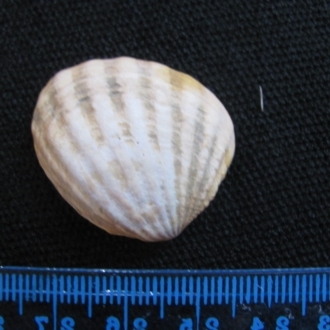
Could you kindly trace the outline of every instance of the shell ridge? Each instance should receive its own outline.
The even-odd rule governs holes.
[[[186,219],[186,222],[190,221],[204,209],[203,204],[208,203],[205,199],[209,200],[210,196],[206,194],[206,190],[209,183],[207,180],[207,176],[211,177],[215,170],[212,163],[212,158],[216,147],[215,143],[215,139],[219,132],[219,126],[220,120],[218,111],[209,101],[210,92],[205,88],[200,89],[200,95],[201,101],[198,107],[199,111],[195,125],[196,129],[193,137],[199,137],[196,141],[194,138],[194,145],[200,142],[200,144],[197,151],[196,160],[193,161],[195,166],[195,174],[192,174],[194,179],[191,183],[192,192]],[[196,136],[198,124],[202,129]],[[208,126],[208,130],[204,129]]]
[[[139,65],[138,70],[139,76],[141,76],[139,84],[141,87],[139,90],[139,96],[143,99],[144,108],[147,110],[145,115],[147,124],[147,133],[150,143],[156,151],[152,154],[156,157],[157,166],[155,173],[157,176],[156,182],[157,181],[159,188],[160,197],[163,202],[163,206],[165,213],[163,216],[167,224],[166,232],[169,237],[173,237],[171,219],[173,219],[171,212],[171,202],[172,200],[169,194],[167,187],[168,182],[166,182],[166,172],[159,142],[159,131],[158,126],[160,125],[155,106],[152,104],[157,104],[157,97],[156,90],[158,87],[151,79],[150,69],[148,72],[145,65]],[[158,111],[160,116],[162,111]]]
[[[157,99],[160,110],[159,113],[159,118],[158,135],[162,145],[161,159],[162,163],[162,171],[164,174],[164,183],[167,199],[167,208],[169,216],[167,225],[171,226],[171,233],[170,238],[176,237],[179,233],[178,229],[180,225],[181,218],[179,216],[178,210],[180,186],[180,176],[177,175],[179,168],[175,169],[175,162],[176,156],[174,151],[173,153],[173,144],[175,140],[177,125],[181,125],[173,120],[174,114],[173,102],[169,102],[168,100],[173,100],[173,89],[171,83],[171,73],[173,70],[163,65],[153,64],[154,71],[153,75],[158,78],[154,80],[158,93]],[[180,146],[178,144],[176,149],[179,153]],[[178,137],[180,141],[180,135]],[[162,80],[159,79],[161,76]]]
[[[138,61],[134,61],[134,71],[136,74],[137,79],[132,80],[132,90],[131,92],[137,100],[135,104],[136,112],[140,120],[139,127],[136,128],[136,134],[140,139],[140,145],[144,147],[143,157],[150,161],[144,161],[144,171],[149,182],[149,198],[148,205],[146,205],[147,212],[146,216],[150,225],[154,228],[154,235],[158,236],[163,234],[165,232],[166,237],[171,236],[171,227],[165,225],[168,220],[168,216],[166,208],[164,204],[164,194],[162,188],[162,181],[159,164],[160,156],[159,149],[157,148],[158,142],[158,136],[154,134],[156,131],[155,107],[151,104],[152,100],[155,100],[155,96],[152,91],[153,85],[148,78],[149,73]],[[152,213],[157,212],[154,214],[149,214]]]
[[[192,175],[197,171],[190,171],[194,168],[196,161],[196,140],[196,128],[200,119],[198,119],[200,115],[198,108],[200,104],[202,86],[195,80],[186,75],[182,75],[174,70],[172,77],[172,82],[174,93],[176,93],[178,97],[178,107],[182,115],[181,121],[182,122],[179,128],[179,135],[181,140],[181,144],[185,146],[181,151],[178,160],[181,164],[182,170],[182,174],[180,175],[181,197],[180,196],[181,203],[180,207],[181,211],[181,218],[180,225],[177,230],[180,232],[181,228],[185,227],[193,220],[188,217],[189,210],[192,206],[190,201],[193,196],[191,188],[195,177]]]
[[[175,87],[175,82],[180,82],[180,88],[183,82],[180,78],[179,80],[177,74],[174,70],[170,69],[170,78],[172,94],[172,98],[174,101],[171,105],[171,115],[173,127],[171,140],[171,144],[172,150],[174,154],[174,161],[173,165],[175,170],[176,179],[175,177],[175,186],[176,196],[178,201],[176,206],[177,220],[179,222],[175,228],[176,235],[178,235],[181,224],[184,218],[183,211],[184,204],[180,202],[183,197],[182,190],[182,163],[181,159],[183,151],[182,148],[182,129],[181,124],[183,121],[183,115],[182,111],[180,107],[180,96],[177,92]]]
[[[210,187],[209,190],[209,194],[211,195],[215,195],[218,189],[218,188],[222,181],[225,177],[232,160],[234,150],[231,149],[230,141],[231,141],[234,135],[234,133],[228,138],[229,142],[229,146],[226,148],[222,158],[219,163],[219,166],[215,176],[215,179],[213,183]],[[228,156],[230,160],[228,165],[226,160]],[[218,182],[218,185],[216,185],[216,182]]]
[[[192,207],[190,211],[192,211],[193,211],[193,216],[190,212],[190,217],[193,217],[194,214],[198,214],[204,209],[205,205],[205,197],[207,197],[207,186],[209,186],[209,181],[207,180],[213,176],[208,174],[210,174],[208,167],[204,167],[201,178],[197,183],[196,181],[197,191],[201,194],[195,207]],[[217,137],[216,132],[217,128],[215,125],[211,146],[209,149],[208,155],[206,160],[206,164],[211,164],[211,160],[213,156],[215,149],[215,145]]]
[[[129,154],[127,149],[135,145],[134,137],[133,137],[129,123],[127,123],[128,117],[126,106],[123,99],[123,93],[121,89],[122,87],[119,83],[118,79],[118,75],[117,68],[110,65],[109,61],[107,61],[104,66],[104,70],[106,77],[107,92],[110,102],[111,102],[114,115],[119,117],[118,124],[113,123],[117,128],[116,132],[121,143],[119,148],[120,152],[120,157],[117,157],[117,159],[123,159],[125,153]],[[144,193],[144,187],[141,187],[137,196],[142,197],[141,203],[145,203],[146,199]],[[124,167],[121,163],[124,171],[125,166],[133,164],[131,158],[126,161]],[[133,166],[127,172],[129,174],[133,173]],[[132,153],[136,149],[128,149]],[[134,152],[134,157],[138,156],[137,152]],[[130,175],[126,176],[131,179]]]
[[[87,78],[85,74],[86,65],[85,67],[78,66],[76,69],[72,70],[72,79],[74,83],[74,88],[75,96],[78,102],[80,109],[82,115],[89,124],[89,130],[93,139],[100,143],[105,143],[105,138],[100,127],[97,122],[96,117],[96,109],[92,105],[91,99],[90,92],[87,85]]]
[[[198,174],[198,170],[201,162],[200,155],[202,144],[203,139],[202,138],[205,133],[204,118],[205,120],[205,111],[201,105],[197,107],[198,111],[194,124],[194,132],[192,154],[191,153],[190,165],[188,171],[188,177],[193,178],[187,181],[186,190],[188,193],[185,204],[187,208],[187,212],[185,218],[185,223],[189,223],[192,219],[190,219],[192,208],[194,208],[196,196],[195,195],[195,187],[196,183]]]
[[[122,154],[120,158],[115,148],[111,148],[103,143],[101,144],[98,149],[94,151],[98,154],[98,163],[93,162],[94,173],[102,173],[94,178],[100,185],[99,189],[103,191],[102,196],[112,196],[112,202],[115,203],[118,210],[117,217],[122,218],[122,220],[116,222],[116,228],[120,231],[124,231],[128,236],[132,236],[132,233],[138,233],[142,231],[139,225],[138,226],[140,220],[135,211],[134,206],[128,202],[135,199],[133,197],[125,198],[127,194],[131,196],[132,189],[128,189],[128,184],[127,184],[125,196],[121,197],[119,185],[125,188],[125,182],[128,182],[126,173],[122,164],[118,159],[123,159]],[[84,116],[86,124],[86,130],[91,130],[91,134],[93,137],[93,125],[88,126],[90,118],[99,128],[105,134],[110,130],[103,129],[104,118],[105,111],[99,107],[97,110],[93,109],[95,101],[95,97],[93,98],[92,88],[88,85],[88,81],[85,81],[80,83],[80,88],[86,91],[88,103],[87,104],[89,108],[82,109],[82,111],[90,111],[93,117],[89,116]],[[116,164],[118,165],[116,169],[121,172],[120,178],[127,178],[124,181],[108,175],[108,172],[106,167],[109,163],[111,154],[115,156],[111,158],[117,160]],[[125,219],[129,219],[134,220],[132,225],[127,227]],[[95,143],[103,142],[98,140],[98,137],[94,135]],[[81,76],[76,77],[79,81],[84,79],[81,72]],[[111,141],[111,139],[106,139],[105,135],[103,140]],[[112,215],[112,219],[116,219],[116,215]],[[105,201],[104,204],[108,205],[109,202]],[[125,206],[121,209],[119,205]],[[111,214],[110,210],[106,211]],[[131,173],[133,169],[129,169]],[[120,212],[122,216],[118,216]],[[101,215],[102,219],[105,215]],[[87,103],[84,100],[83,103]],[[125,163],[129,163],[127,160]],[[95,66],[93,68],[95,71]]]
[[[68,146],[68,144],[75,145],[74,149],[79,149],[79,144],[77,147],[77,142],[71,130],[63,129],[70,125],[65,114],[65,104],[60,101],[63,98],[59,95],[63,91],[56,88],[58,77],[57,75],[53,80],[52,92],[48,94],[51,99],[49,103],[55,109],[56,115],[54,115],[51,122],[47,121],[44,125],[44,131],[48,133],[44,135],[44,139],[40,139],[38,135],[34,135],[36,139],[36,144],[41,145],[45,143],[47,144],[47,148],[36,148],[50,151],[52,156],[53,157],[48,157],[48,167],[43,167],[47,175],[63,197],[68,196],[66,199],[78,212],[86,217],[90,217],[89,213],[81,210],[81,205],[88,204],[88,201],[91,197],[87,189],[80,189],[86,185],[80,178],[86,176],[86,174],[77,176],[78,173],[82,174],[84,171],[80,164],[82,163],[76,160],[81,156],[76,153],[76,159],[72,159],[65,154],[66,148],[62,148],[63,143]],[[75,167],[73,171],[71,169],[72,162],[75,162]],[[68,179],[69,175],[76,178],[73,181]],[[53,170],[54,166],[62,169],[62,170]],[[65,161],[70,158],[70,163]],[[41,165],[44,161],[40,159]],[[58,174],[54,176],[54,171]],[[70,190],[70,194],[65,193]],[[73,190],[75,194],[71,194]],[[77,172],[77,165],[79,169]],[[70,182],[69,186],[66,184]]]
[[[203,101],[201,104],[206,105],[205,120],[207,127],[214,127],[211,136],[204,135],[204,143],[210,148],[201,148],[199,157],[198,157],[200,164],[208,164],[204,169],[200,169],[197,173],[202,173],[202,176],[195,176],[195,186],[197,190],[194,195],[199,195],[196,206],[190,208],[190,213],[187,217],[191,219],[196,217],[204,208],[208,206],[210,202],[214,197],[217,192],[210,188],[214,186],[218,187],[221,181],[218,176],[214,176],[218,171],[217,169],[222,166],[222,163],[226,150],[221,148],[224,141],[228,139],[228,129],[231,125],[231,119],[221,103],[208,89],[204,88],[202,96]],[[213,156],[216,149],[217,150],[216,155],[221,155],[220,159],[216,160]],[[219,127],[223,127],[227,128],[219,134]],[[217,110],[218,106],[225,110],[225,112]],[[215,140],[210,138],[213,133]],[[226,168],[221,171],[226,173],[227,169]],[[227,141],[225,141],[224,145],[228,145]],[[214,108],[214,101],[217,106]],[[205,152],[206,149],[208,152],[208,156]],[[217,165],[213,164],[217,160]]]
[[[52,104],[58,113],[54,116],[52,121],[43,122],[44,129],[48,134],[45,135],[43,140],[39,135],[34,134],[35,139],[35,143],[38,147],[36,148],[38,157],[41,163],[45,162],[49,164],[49,166],[45,168],[45,172],[53,184],[60,190],[60,194],[65,196],[65,191],[68,191],[66,184],[68,181],[68,175],[69,171],[61,153],[64,150],[60,148],[56,148],[56,143],[59,142],[55,135],[52,125],[55,125],[59,120],[63,124],[59,126],[60,128],[64,127],[65,119],[62,111],[61,110],[63,107],[57,95],[58,93],[56,86],[56,80],[52,79],[52,92],[48,93],[50,99],[48,104],[52,108]],[[71,184],[69,190],[74,190],[81,200],[83,200],[87,197],[83,195],[83,189],[78,189],[75,184]],[[72,196],[72,194],[69,194],[70,198],[69,202],[73,207],[77,203]],[[67,134],[66,130],[61,130],[58,135],[62,138]],[[56,171],[55,167],[63,169]],[[43,145],[47,146],[44,148],[38,148]],[[75,140],[69,139],[74,143]],[[53,174],[57,172],[57,175]],[[43,150],[46,152],[41,152]]]
[[[196,146],[195,138],[196,124],[196,116],[198,116],[198,111],[196,104],[200,104],[200,86],[194,79],[188,79],[186,75],[180,75],[177,71],[172,71],[172,80],[173,92],[177,98],[177,110],[181,111],[178,115],[182,118],[173,118],[174,123],[180,123],[177,128],[181,146],[180,152],[177,155],[177,164],[180,163],[181,168],[181,172],[179,176],[180,180],[180,224],[177,229],[180,233],[181,228],[186,226],[192,219],[187,218],[187,213],[189,213],[189,200],[191,196],[191,191],[189,191],[189,187],[195,178],[191,176],[193,172],[191,170],[192,160],[196,151],[193,151]],[[181,148],[184,144],[185,148]]]
[[[144,116],[141,115],[141,104],[137,103],[138,98],[132,97],[133,87],[136,82],[132,79],[127,82],[125,78],[117,76],[116,71],[121,68],[107,67],[107,75],[117,78],[114,80],[108,81],[108,86],[110,90],[115,87],[116,88],[120,85],[124,86],[121,97],[122,101],[118,110],[122,109],[126,109],[125,114],[125,122],[129,121],[136,122],[141,122],[140,118]],[[128,142],[132,142],[134,146],[131,151],[135,151],[134,157],[141,167],[142,172],[146,174],[152,172],[149,164],[144,161],[145,156],[150,156],[150,152],[146,152],[152,149],[148,146],[145,151],[141,154],[141,145],[148,143],[148,139],[145,135],[144,125],[135,125],[135,127],[130,127],[130,135],[132,139]],[[149,205],[155,196],[151,194],[155,190],[151,187],[156,184],[152,180],[152,178],[147,182],[143,176],[136,177],[140,183],[138,184],[142,189],[146,197],[140,205],[146,212],[143,217],[143,220],[149,233],[149,236],[154,236],[158,229],[157,225],[146,216],[152,212]],[[129,111],[129,105],[125,101],[129,100],[129,96],[135,100],[134,106],[135,110],[134,113]],[[111,94],[111,100],[118,98],[119,96],[115,94]],[[118,104],[118,100],[114,102]],[[124,116],[122,112],[120,116]],[[128,91],[130,95],[127,95]],[[153,228],[154,232],[151,231]]]
[[[118,136],[118,148],[120,156],[115,158],[120,163],[121,169],[126,175],[127,180],[132,183],[133,180],[134,189],[139,189],[134,192],[135,198],[140,198],[139,203],[145,203],[146,199],[144,186],[137,183],[137,178],[130,175],[130,174],[134,173],[134,164],[132,161],[131,157],[125,157],[125,155],[129,155],[127,148],[135,144],[131,131],[130,125],[128,123],[124,113],[128,110],[122,111],[127,108],[123,100],[123,94],[117,90],[121,87],[116,78],[118,75],[116,68],[110,65],[109,61],[105,61],[103,69],[106,79],[106,89],[109,101],[110,101],[109,107],[114,116],[119,116],[121,121],[117,123],[115,120],[111,120],[113,130],[112,134]],[[113,140],[114,137],[109,136],[109,140]],[[134,156],[136,156],[135,152]]]
[[[75,178],[80,185],[87,185],[86,191],[89,191],[89,195],[83,197],[81,201],[73,205],[78,212],[88,218],[90,222],[97,223],[102,227],[105,227],[101,224],[107,224],[102,212],[102,208],[93,208],[94,214],[91,216],[87,213],[84,205],[88,205],[88,199],[92,199],[95,204],[101,196],[112,196],[112,206],[113,211],[108,213],[113,219],[112,228],[116,228],[118,232],[127,236],[133,236],[140,231],[137,225],[132,228],[126,226],[122,226],[123,220],[128,217],[125,214],[131,207],[124,198],[120,198],[116,191],[107,190],[104,178],[100,175],[93,175],[93,181],[89,179],[89,175],[84,168],[80,166],[81,171],[75,171],[71,170],[71,176]],[[92,104],[88,87],[84,78],[84,72],[81,71],[87,67],[77,66],[76,69],[71,71],[71,85],[74,91],[75,100],[79,101],[74,110],[83,112],[82,120],[85,120],[81,124],[85,127],[84,132],[90,132],[95,141],[99,139],[100,133],[92,131],[97,126],[98,128],[98,123],[95,116],[96,111],[92,108]],[[91,140],[74,139],[74,133],[79,134],[81,128],[76,126],[76,122],[69,120],[70,112],[65,117],[62,110],[63,123],[59,126],[71,128],[63,131],[71,138],[67,139],[72,143],[80,143],[77,150],[83,150],[91,146],[87,144]],[[90,173],[104,173],[98,170],[101,162],[95,163],[91,157],[86,157],[83,161]],[[98,190],[98,197],[91,193],[90,184],[95,185],[95,181],[99,185],[92,190]],[[77,153],[76,157],[82,158],[81,153]],[[108,206],[108,202],[104,200],[103,204]],[[125,205],[124,209],[119,207],[120,204]],[[76,163],[83,164],[82,159]],[[60,108],[66,108],[63,104]],[[81,177],[86,179],[82,182]],[[70,101],[67,97],[65,100]],[[90,114],[86,115],[89,110]],[[94,123],[89,126],[90,122]],[[81,172],[81,176],[77,174]],[[76,83],[78,81],[78,87]],[[80,192],[78,188],[76,190]]]

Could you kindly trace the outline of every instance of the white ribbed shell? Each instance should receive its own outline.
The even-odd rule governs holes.
[[[34,112],[32,127],[35,148],[40,164],[61,195],[84,217],[111,234],[122,235],[148,241],[168,240],[177,236],[212,200],[233,158],[235,143],[233,124],[226,110],[215,96],[192,77],[157,63],[123,57],[107,60],[92,60],[62,71],[55,75],[41,92]]]

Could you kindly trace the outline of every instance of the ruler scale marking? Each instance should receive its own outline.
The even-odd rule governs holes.
[[[222,277],[218,277],[218,305],[221,305],[222,301],[222,293],[223,281]]]
[[[43,301],[44,285],[44,278],[41,273],[38,277],[39,279],[38,283],[39,287],[39,302],[42,303]],[[19,277],[19,281],[20,295],[21,293],[21,286],[22,276],[20,273]],[[20,299],[21,301],[21,296]]]
[[[106,303],[107,293],[106,284],[106,280],[107,280],[106,276],[102,276],[102,304],[105,305]]]
[[[157,279],[154,275],[152,283],[153,297],[153,305],[156,305],[157,303]]]
[[[258,286],[259,288],[258,282],[258,278],[256,275],[254,278],[254,283],[253,298],[254,303],[258,303]]]
[[[5,301],[9,301],[9,274],[6,274],[4,278],[4,297]]]
[[[236,297],[237,283],[237,279],[235,275],[232,280],[232,316],[234,319],[236,312]]]
[[[281,298],[282,296],[281,302],[283,305],[286,301],[286,276],[282,276],[282,291]]]
[[[64,303],[64,296],[65,292],[64,285],[64,278],[62,274],[59,279],[60,285],[59,293],[60,295],[60,302],[63,303]]]
[[[315,301],[319,303],[320,301],[320,276],[318,273],[316,276],[316,294]]]
[[[203,283],[203,304],[206,305],[207,305],[208,297],[208,277],[204,276]]]
[[[116,276],[116,286],[117,286],[115,291],[117,294],[117,304],[120,305],[121,303],[121,280],[120,276]]]
[[[19,315],[23,315],[23,275],[21,274],[19,274]],[[42,296],[41,298],[43,298]],[[41,300],[42,302],[42,299]]]
[[[135,305],[136,297],[136,281],[135,276],[132,276],[131,279],[131,290],[130,288],[131,296],[131,301],[132,305]],[[125,291],[126,293],[126,288]]]
[[[199,330],[200,320],[200,311],[201,313],[200,307],[201,291],[201,281],[200,277],[197,277],[196,284],[196,299],[195,303],[196,313],[196,320],[197,330]]]
[[[87,296],[88,303],[88,314],[89,318],[92,318],[92,277],[90,276],[88,276],[88,293],[87,291],[88,297]]]
[[[79,286],[79,279],[77,275],[73,277],[73,300],[76,305],[78,302]],[[82,297],[81,300],[82,302]]]
[[[12,296],[12,301],[16,301],[16,274],[12,274],[11,278],[12,290],[11,288]],[[34,292],[33,294],[33,298],[35,296]]]
[[[46,280],[46,286],[45,290],[46,296],[46,302],[49,303],[50,301],[50,277],[51,276],[47,275]]]
[[[272,299],[273,293],[272,295],[273,280],[271,276],[268,276],[267,279],[267,294],[268,298],[267,303],[268,303],[268,307],[269,309],[272,303]]]
[[[163,275],[160,280],[160,318],[163,319],[164,317],[164,302],[165,296],[164,298],[165,287],[165,283]]]
[[[309,275],[309,301],[312,302],[313,300],[313,275]]]
[[[300,290],[300,276],[298,275],[296,275],[295,288],[295,301],[296,303],[299,302]]]
[[[77,294],[78,298],[80,293],[81,298],[81,302],[84,304],[85,304],[86,298],[86,277],[84,276],[80,276],[80,284],[81,286],[79,291],[79,281],[76,283],[78,284],[77,291],[78,289]]]
[[[257,329],[263,322],[266,329],[275,329],[280,323],[273,322],[289,322],[289,329],[299,329],[304,319],[314,322],[313,329],[324,329],[330,322],[330,305],[329,296],[330,268],[315,270],[271,270],[253,274],[252,271],[222,271],[185,271],[104,271],[92,271],[18,268],[0,267],[0,321],[5,324],[8,314],[1,304],[17,304],[17,315],[26,318],[23,307],[24,303],[28,303],[30,312],[41,304],[51,306],[51,315],[46,316],[43,312],[36,312],[35,319],[40,321],[40,314],[51,322],[53,329],[67,329],[69,324],[74,325],[74,315],[70,315],[70,306],[79,305],[86,306],[84,317],[94,320],[93,309],[100,305],[105,311],[103,324],[107,323],[107,317],[113,320],[117,328],[128,330],[132,328],[151,329],[153,322],[165,322],[169,317],[177,319],[178,325],[177,329],[189,327],[196,329],[230,328],[230,322],[243,315],[239,310],[252,314],[250,319],[245,317],[241,322],[251,322],[241,327],[248,329]],[[286,310],[290,313],[296,310],[294,306],[299,306],[300,312],[290,319],[282,314],[270,318],[275,311]],[[191,306],[194,311],[190,319],[185,313],[182,317],[174,310],[188,304],[186,313],[191,313]],[[216,312],[227,308],[231,311],[231,318],[222,319],[221,313]],[[65,304],[68,316],[64,317],[58,314],[58,306]],[[113,311],[106,306],[115,305],[119,307],[108,315],[105,310]],[[131,305],[139,306],[132,315],[129,311]],[[160,312],[154,315],[154,309],[147,310],[153,306],[158,306]],[[253,314],[255,306],[263,307],[258,314]],[[209,309],[216,304],[216,310]],[[263,314],[267,310],[270,315]],[[121,309],[122,315],[117,314]],[[149,308],[150,298],[152,303]]]
[[[29,281],[30,277],[29,274],[26,274],[25,279],[25,301],[28,302],[29,300]],[[9,294],[9,290],[7,290],[8,296]],[[8,279],[9,281],[9,277],[8,275]]]
[[[306,315],[306,307],[307,301],[306,303],[307,289],[307,279],[306,275],[303,275],[302,282],[302,314],[303,316]]]
[[[32,276],[32,301],[35,302],[37,301],[37,276],[38,275],[34,274]],[[15,280],[16,282],[16,279]],[[15,286],[16,288],[16,285]]]
[[[215,278],[213,275],[211,278],[211,287],[210,291],[211,293],[211,297],[210,299],[211,305],[214,305],[215,301]]]
[[[193,304],[194,290],[194,282],[193,277],[190,277],[189,280],[189,304],[191,305]]]
[[[128,330],[128,278],[126,275],[124,278],[124,290],[123,294],[124,298],[124,306],[123,310],[124,316],[123,314],[124,322],[124,330]],[[122,294],[122,292],[119,293]]]
[[[181,290],[181,297],[182,305],[186,305],[186,278],[184,275],[182,279]]]
[[[142,305],[143,301],[143,280],[141,276],[139,276],[138,281],[138,304],[141,305]],[[147,294],[147,290],[145,293],[145,298]]]
[[[289,275],[289,285],[288,289],[289,295],[288,299],[289,303],[292,303],[293,291],[293,279],[292,275]]]
[[[251,277],[249,276],[247,277],[246,292],[246,300],[247,304],[250,304],[251,290]]]
[[[177,306],[179,303],[179,278],[177,277],[175,277],[175,287],[174,291],[175,299],[175,305]]]
[[[323,274],[322,283],[322,301],[325,302],[326,300],[327,287],[326,286],[327,281],[325,280],[327,279],[326,274]]]
[[[57,329],[57,292],[57,278],[56,274],[53,274],[53,279],[52,284],[53,288],[52,292],[53,302],[53,319],[54,329]]]
[[[168,277],[167,280],[167,304],[170,305],[172,304],[172,281],[171,277]]]
[[[149,275],[146,279],[146,304],[148,307],[150,303],[151,293],[150,283],[150,279]]]
[[[243,276],[240,276],[240,291],[239,298],[239,302],[242,306],[244,299],[244,280]]]
[[[261,276],[261,283],[260,287],[261,293],[261,297],[260,299],[261,303],[264,303],[265,299],[265,288],[266,290],[265,283],[265,277],[263,276]]]
[[[275,303],[278,303],[279,299],[279,277],[280,276],[276,275],[275,280],[275,298],[274,296]]]
[[[109,283],[109,299],[111,306],[114,302],[114,280],[113,276],[110,276]]]
[[[230,277],[226,276],[225,281],[225,303],[228,304],[229,304],[229,289],[230,291],[229,284],[229,278]]]
[[[95,303],[98,304],[100,303],[100,280],[99,276],[96,276],[95,279]]]

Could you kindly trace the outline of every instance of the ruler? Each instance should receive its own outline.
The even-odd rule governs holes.
[[[293,269],[237,270],[212,270],[208,271],[192,270],[121,270],[0,267],[0,330],[52,329],[57,330],[91,329],[118,330],[176,330],[226,330],[330,330],[330,268]]]

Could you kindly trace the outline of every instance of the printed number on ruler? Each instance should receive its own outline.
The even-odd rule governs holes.
[[[330,330],[330,316],[328,315],[322,315],[319,320],[318,330]]]
[[[113,316],[111,316],[107,318],[107,323],[106,330],[120,330],[120,323],[119,319]],[[142,318],[136,318],[133,322],[134,330],[146,330],[148,325],[148,324],[146,320]]]
[[[111,316],[106,319],[106,325],[105,330],[120,330],[121,326],[120,320],[116,316]],[[75,322],[73,318],[69,317],[65,317],[61,319],[60,325],[61,325],[60,330],[75,330]],[[290,320],[284,316],[279,316],[276,321],[276,330],[289,330]],[[220,330],[220,323],[218,319],[214,317],[210,317],[205,321],[205,326],[207,330]],[[318,330],[330,330],[330,315],[323,315],[319,317]],[[142,318],[136,318],[133,322],[134,330],[147,330],[148,324],[146,320]],[[36,316],[35,321],[38,326],[38,330],[45,330],[45,325],[49,324],[49,317],[45,316]],[[179,330],[193,330],[194,326],[193,319],[191,318],[187,318],[182,320]],[[263,323],[258,317],[254,317],[251,324],[250,330],[264,330],[265,328]],[[3,317],[0,315],[0,330],[5,330],[4,326],[5,322]]]
[[[63,318],[62,318],[60,323],[61,327],[60,330],[74,330],[75,322],[71,317],[65,317]],[[49,323],[49,319],[48,316],[36,316],[35,319],[35,321],[38,326],[38,330],[45,330],[45,328],[44,326]]]

